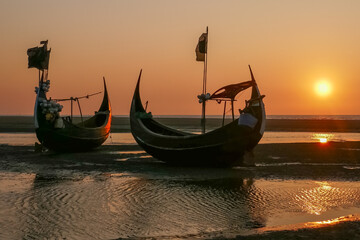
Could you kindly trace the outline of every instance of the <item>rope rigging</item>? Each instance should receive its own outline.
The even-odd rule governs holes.
[[[62,99],[52,99],[52,100],[57,102],[64,101],[68,101],[72,100],[73,101],[77,101],[79,99],[88,98],[95,95],[102,93],[102,91],[98,92],[92,94],[89,94],[84,96],[78,97],[73,97]]]
[[[80,104],[79,99],[88,98],[99,94],[103,92],[101,91],[99,92],[98,92],[79,97],[73,97],[62,99],[52,99],[52,100],[57,102],[66,101],[71,101],[71,121],[72,123],[73,113],[73,101],[76,101],[78,106],[81,118],[81,122],[83,123],[83,119],[82,112]]]

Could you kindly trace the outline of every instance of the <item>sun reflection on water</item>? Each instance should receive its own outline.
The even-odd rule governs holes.
[[[312,135],[312,139],[316,140],[321,143],[326,143],[332,139],[334,138],[334,134],[324,133],[315,133]]]
[[[358,221],[359,220],[359,216],[356,216],[352,214],[351,215],[338,217],[336,218],[322,221],[310,222],[305,224],[306,227],[316,228],[319,227],[323,227],[324,225],[328,226],[329,225],[333,225],[338,224],[342,222],[354,221]]]
[[[340,218],[335,218],[337,219],[333,219],[321,221],[314,222],[314,223],[319,225],[328,224],[335,224],[340,222],[341,221]]]
[[[327,138],[321,138],[319,139],[320,143],[327,143]]]
[[[342,200],[343,196],[343,192],[340,188],[336,188],[329,185],[328,182],[315,182],[321,186],[315,188],[302,190],[300,193],[295,196],[295,199],[303,210],[308,213],[315,215],[319,215],[331,208],[339,205]]]

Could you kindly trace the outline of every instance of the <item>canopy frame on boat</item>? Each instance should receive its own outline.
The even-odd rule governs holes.
[[[222,126],[224,126],[225,120],[226,109],[226,105],[227,101],[231,101],[232,120],[234,121],[235,117],[234,110],[234,105],[235,97],[241,92],[253,86],[256,84],[254,80],[250,80],[250,81],[243,82],[235,84],[233,84],[222,87],[214,92],[210,97],[209,100],[214,100],[220,103],[224,100],[224,109],[223,113]]]

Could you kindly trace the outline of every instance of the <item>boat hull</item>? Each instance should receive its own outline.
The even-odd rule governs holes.
[[[85,151],[93,149],[98,147],[105,142],[109,135],[109,131],[101,129],[97,130],[87,129],[82,129],[74,130],[64,129],[42,128],[38,128],[36,131],[36,136],[43,146],[51,150],[61,152],[65,152],[69,151],[73,152],[80,151]]]
[[[104,81],[104,95],[102,103],[98,111],[89,119],[83,122],[77,124],[73,124],[70,118],[60,118],[63,124],[60,128],[55,126],[54,122],[47,120],[45,115],[43,114],[41,106],[38,99],[47,99],[45,93],[40,85],[35,106],[35,115],[36,135],[41,144],[45,147],[53,151],[64,152],[87,151],[98,147],[104,143],[110,134],[111,122],[111,118],[112,116],[110,102],[107,91],[105,80]]]
[[[243,156],[246,151],[251,151],[261,138],[261,136],[256,137],[252,136],[248,129],[243,129],[243,133],[237,138],[230,138],[229,141],[207,145],[199,145],[195,147],[179,147],[182,145],[175,143],[173,147],[166,147],[158,146],[147,143],[139,137],[134,135],[136,141],[144,150],[155,158],[159,160],[173,165],[192,166],[222,167],[226,167],[240,165],[243,163]],[[248,141],[250,138],[252,141]],[[252,144],[248,143],[252,142]]]

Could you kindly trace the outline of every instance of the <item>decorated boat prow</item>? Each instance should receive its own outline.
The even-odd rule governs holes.
[[[105,78],[103,80],[104,87],[102,103],[93,116],[86,120],[83,117],[80,104],[80,99],[88,98],[94,95],[100,94],[100,92],[79,97],[73,97],[62,99],[53,99],[46,97],[50,87],[50,81],[48,78],[48,71],[50,52],[47,48],[48,41],[41,41],[42,46],[29,49],[28,52],[29,68],[37,68],[39,71],[39,85],[35,88],[36,98],[34,112],[35,129],[36,135],[41,145],[46,148],[51,150],[60,152],[73,151],[86,151],[97,147],[104,143],[110,134],[111,122],[112,115],[110,102],[106,85]],[[60,103],[64,101],[71,101],[71,116],[60,116],[63,107]],[[81,122],[74,123],[73,112],[73,104],[76,103],[80,111]]]

